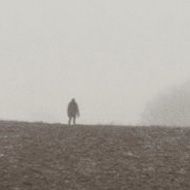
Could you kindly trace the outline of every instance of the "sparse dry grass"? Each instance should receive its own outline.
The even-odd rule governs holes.
[[[190,190],[190,129],[186,128],[142,127],[101,126],[83,126],[69,127],[65,125],[55,124],[12,122],[8,122],[0,121],[0,190],[144,190]]]

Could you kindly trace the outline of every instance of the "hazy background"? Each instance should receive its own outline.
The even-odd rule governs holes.
[[[186,0],[162,0],[156,1],[146,0],[41,0],[1,0],[0,5],[0,119],[13,119],[35,121],[58,122],[67,122],[66,107],[71,98],[75,97],[80,107],[81,113],[80,123],[141,124],[143,114],[143,121],[149,120],[149,114],[144,114],[147,110],[157,110],[157,105],[150,109],[153,101],[158,99],[159,95],[171,88],[177,88],[190,79],[190,2]],[[151,123],[160,123],[153,119]],[[186,109],[187,113],[190,113],[190,109]],[[188,97],[185,101],[189,101]]]

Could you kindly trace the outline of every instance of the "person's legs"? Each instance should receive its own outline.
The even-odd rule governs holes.
[[[76,116],[73,116],[73,123],[75,126],[76,122]]]
[[[71,121],[72,117],[69,117],[69,119],[68,124],[71,125]]]

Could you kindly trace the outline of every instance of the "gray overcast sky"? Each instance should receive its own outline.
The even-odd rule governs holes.
[[[68,0],[0,0],[0,85],[1,89],[0,98],[0,119],[14,119],[35,121],[40,120],[50,122],[67,122],[66,107],[71,98],[75,97],[79,104],[81,112],[80,123],[101,123],[138,124],[141,118],[141,114],[145,108],[146,104],[161,92],[173,86],[178,85],[190,79],[190,10],[190,1],[185,0]]]

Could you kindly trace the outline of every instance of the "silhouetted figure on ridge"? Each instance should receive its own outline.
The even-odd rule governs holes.
[[[69,119],[68,124],[71,125],[71,121],[73,120],[73,125],[75,125],[76,121],[76,117],[78,116],[79,117],[80,116],[79,111],[78,105],[75,100],[76,99],[72,99],[69,103],[68,107],[67,112]]]

